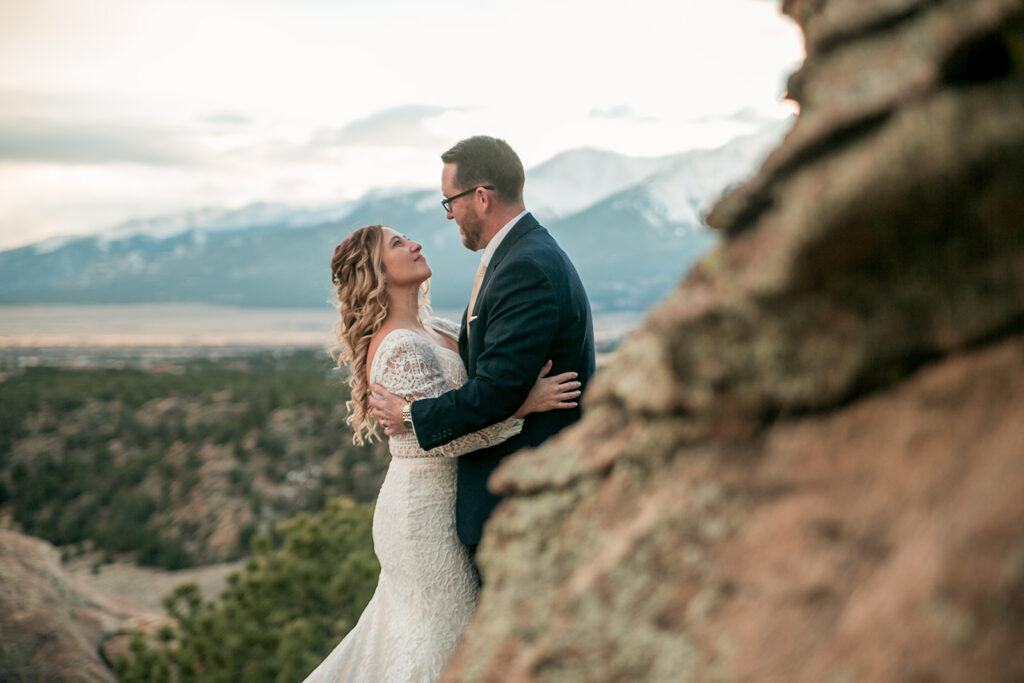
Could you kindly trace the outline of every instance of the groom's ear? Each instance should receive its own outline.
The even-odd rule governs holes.
[[[480,195],[482,203],[482,209],[484,213],[495,206],[493,191],[482,190],[477,192]]]

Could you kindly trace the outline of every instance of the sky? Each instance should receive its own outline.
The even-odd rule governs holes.
[[[122,221],[208,207],[239,207],[258,200],[306,206],[336,205],[373,189],[440,188],[441,152],[468,135],[487,134],[508,139],[528,168],[571,148],[593,147],[635,156],[655,156],[715,146],[791,114],[795,106],[783,99],[786,79],[803,58],[803,42],[795,25],[767,0],[393,0],[0,0],[0,250],[57,236],[98,232]]]

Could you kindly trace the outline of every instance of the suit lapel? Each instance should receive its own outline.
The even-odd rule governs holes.
[[[476,304],[478,310],[482,305],[482,300],[493,274],[503,259],[508,253],[523,236],[533,230],[539,228],[539,224],[530,213],[526,213],[513,227],[498,246],[489,263],[482,281]],[[467,315],[471,315],[473,311],[467,311]]]
[[[498,246],[493,255],[483,278],[476,302],[476,307],[479,311],[483,306],[486,291],[493,274],[504,258],[514,246],[523,236],[540,227],[538,221],[528,212],[513,227]],[[469,322],[473,312],[467,308],[462,318],[459,341],[460,353],[467,368],[471,368],[470,359],[470,333]],[[473,336],[477,336],[478,331],[473,331]]]
[[[534,229],[539,228],[539,224],[531,213],[527,212],[513,227],[498,246],[492,258],[488,268],[488,275],[493,269],[493,267],[499,264],[512,247],[526,234]],[[487,274],[483,282],[487,283]]]

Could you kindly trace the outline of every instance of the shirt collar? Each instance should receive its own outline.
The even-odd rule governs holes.
[[[500,230],[493,237],[485,248],[481,257],[481,262],[485,267],[489,266],[491,260],[499,245],[511,230],[514,225],[524,216],[528,213],[526,209],[510,221]]]

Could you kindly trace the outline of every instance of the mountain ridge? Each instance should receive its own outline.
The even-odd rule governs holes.
[[[478,257],[464,249],[453,226],[446,223],[434,189],[400,191],[373,191],[358,199],[330,206],[309,208],[258,202],[234,209],[206,207],[182,213],[126,221],[102,232],[61,242],[59,238],[0,252],[0,304],[189,302],[247,306],[316,307],[332,297],[326,264],[339,238],[363,224],[388,223],[424,244],[424,251],[434,271],[431,295],[435,306],[456,309],[462,307]],[[642,310],[665,294],[683,272],[715,243],[715,233],[701,225],[701,211],[730,184],[753,172],[762,155],[782,136],[786,121],[718,148],[652,158],[631,157],[593,149],[571,150],[527,171],[526,201],[535,215],[556,237],[579,268],[596,310]]]

